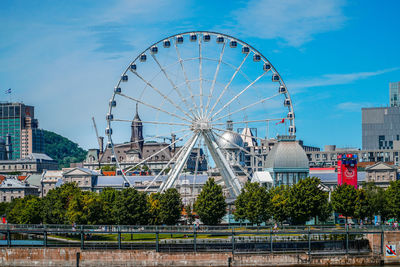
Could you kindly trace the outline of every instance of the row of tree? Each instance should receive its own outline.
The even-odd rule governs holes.
[[[331,194],[331,198],[329,201],[329,193],[324,190],[319,179],[315,177],[310,177],[300,181],[296,184],[291,186],[282,185],[268,190],[257,183],[247,183],[242,190],[235,203],[234,218],[239,221],[248,221],[253,224],[258,224],[266,222],[272,218],[277,222],[281,223],[285,221],[294,224],[303,224],[313,218],[317,219],[322,222],[325,221],[335,212],[342,215],[346,218],[351,217],[357,219],[369,218],[371,220],[376,215],[380,215],[383,221],[389,218],[400,218],[400,181],[395,181],[391,183],[387,190],[376,186],[374,183],[367,183],[361,188],[357,189],[350,185],[345,184],[337,187]]]
[[[133,188],[127,188],[121,191],[110,188],[106,188],[99,194],[94,192],[84,191],[77,187],[75,183],[68,183],[49,191],[45,197],[41,198],[34,196],[28,196],[24,198],[15,199],[10,203],[1,207],[6,215],[8,222],[20,224],[37,224],[41,223],[46,224],[109,224],[131,225],[146,224],[173,224],[177,223],[181,215],[182,204],[180,196],[176,189],[170,189],[162,194],[159,193],[148,195]]]
[[[10,203],[1,203],[0,208],[0,214],[6,214],[9,223],[28,224],[81,224],[158,225],[174,225],[181,219],[183,207],[179,192],[173,188],[167,190],[163,193],[153,193],[149,195],[132,188],[127,188],[121,191],[110,188],[105,189],[99,193],[83,191],[74,183],[68,183],[49,191],[45,197],[28,196],[24,198],[15,199]],[[358,219],[371,218],[375,215],[380,215],[383,220],[390,218],[400,218],[400,181],[392,182],[387,191],[371,183],[367,183],[360,190],[348,185],[338,186],[331,194],[329,200],[329,193],[324,190],[318,178],[308,177],[291,186],[279,186],[268,190],[264,187],[257,183],[247,182],[235,202],[234,218],[238,221],[260,224],[272,220],[281,223],[285,221],[294,224],[303,224],[313,218],[317,218],[321,221],[325,221],[331,216],[333,211],[346,217],[352,217]],[[193,210],[204,224],[211,225],[219,224],[226,213],[227,206],[222,187],[215,183],[214,179],[210,178],[203,187],[193,206]],[[194,218],[191,207],[185,207],[188,221],[192,222]]]
[[[153,193],[149,195],[134,188],[126,188],[121,191],[106,187],[101,193],[83,191],[74,183],[67,183],[50,191],[43,199],[32,195],[24,198],[18,198],[9,203],[0,203],[0,214],[5,214],[9,223],[26,224],[83,224],[100,225],[104,224],[135,225],[144,225],[148,224],[157,225],[175,225],[181,218],[183,207],[179,192],[175,188],[171,188],[162,193]],[[195,210],[204,224],[219,224],[226,211],[226,205],[221,186],[216,184],[212,178],[207,181],[194,206]],[[185,207],[189,218],[194,219],[191,207]]]

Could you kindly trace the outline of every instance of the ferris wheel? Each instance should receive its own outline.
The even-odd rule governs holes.
[[[161,192],[173,186],[183,171],[190,157],[197,152],[194,176],[198,173],[200,150],[208,157],[208,163],[217,169],[232,196],[237,196],[242,186],[238,179],[238,171],[247,176],[251,176],[244,163],[244,157],[258,158],[257,149],[249,149],[249,145],[258,148],[266,137],[277,134],[294,136],[296,132],[292,100],[282,78],[267,58],[252,46],[234,37],[216,32],[197,31],[182,33],[165,38],[151,45],[136,57],[123,72],[116,86],[109,102],[106,133],[108,138],[107,147],[112,152],[114,162],[128,184],[127,173],[160,158],[167,151],[174,151],[164,161],[163,167],[156,173],[155,180],[161,175],[167,176],[159,188]],[[131,144],[136,154],[128,168],[122,161],[127,161],[118,156],[117,149],[122,144]],[[159,138],[165,138],[172,135],[171,142],[155,150],[153,145],[148,149],[143,147]],[[135,135],[136,139],[129,139],[130,134]],[[242,156],[236,158],[232,151]],[[143,129],[147,135],[137,131]],[[131,124],[132,132],[128,131]]]

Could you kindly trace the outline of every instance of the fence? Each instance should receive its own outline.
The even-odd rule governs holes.
[[[369,253],[372,248],[368,235],[373,235],[380,238],[380,246],[374,249],[378,253],[383,253],[384,230],[388,230],[387,226],[357,226],[351,228],[343,225],[325,226],[284,226],[280,229],[264,226],[255,227],[225,226],[131,226],[101,225],[20,225],[6,224],[0,226],[0,234],[3,238],[0,242],[0,246],[15,247],[79,247],[83,249],[127,249],[154,250],[158,252],[191,252],[214,251],[240,253],[275,253],[284,252],[328,253],[332,254]]]

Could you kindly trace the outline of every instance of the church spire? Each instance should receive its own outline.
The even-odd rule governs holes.
[[[135,149],[139,151],[140,159],[142,155],[144,142],[143,137],[143,125],[138,113],[138,103],[136,103],[136,113],[132,122],[131,127],[131,141],[130,139],[131,145],[131,149]]]

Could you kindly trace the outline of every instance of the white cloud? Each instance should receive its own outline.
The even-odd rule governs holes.
[[[358,80],[364,79],[384,74],[390,72],[395,71],[400,69],[399,67],[395,68],[392,68],[374,71],[368,72],[347,73],[341,74],[325,74],[320,77],[290,82],[291,81],[287,82],[289,88],[292,89],[294,93],[299,93],[303,91],[308,88],[317,87],[346,84],[349,84]]]
[[[233,16],[237,22],[235,28],[244,35],[252,36],[261,38],[272,39],[278,38],[282,39],[288,44],[292,46],[299,46],[313,39],[314,35],[342,28],[346,20],[342,10],[346,3],[341,0],[322,1],[304,0],[250,0],[245,7],[233,12]]]
[[[365,102],[361,103],[347,102],[342,102],[344,103],[339,103],[336,108],[342,111],[350,111],[354,112],[355,111],[360,112],[363,107],[371,106],[373,104]]]

